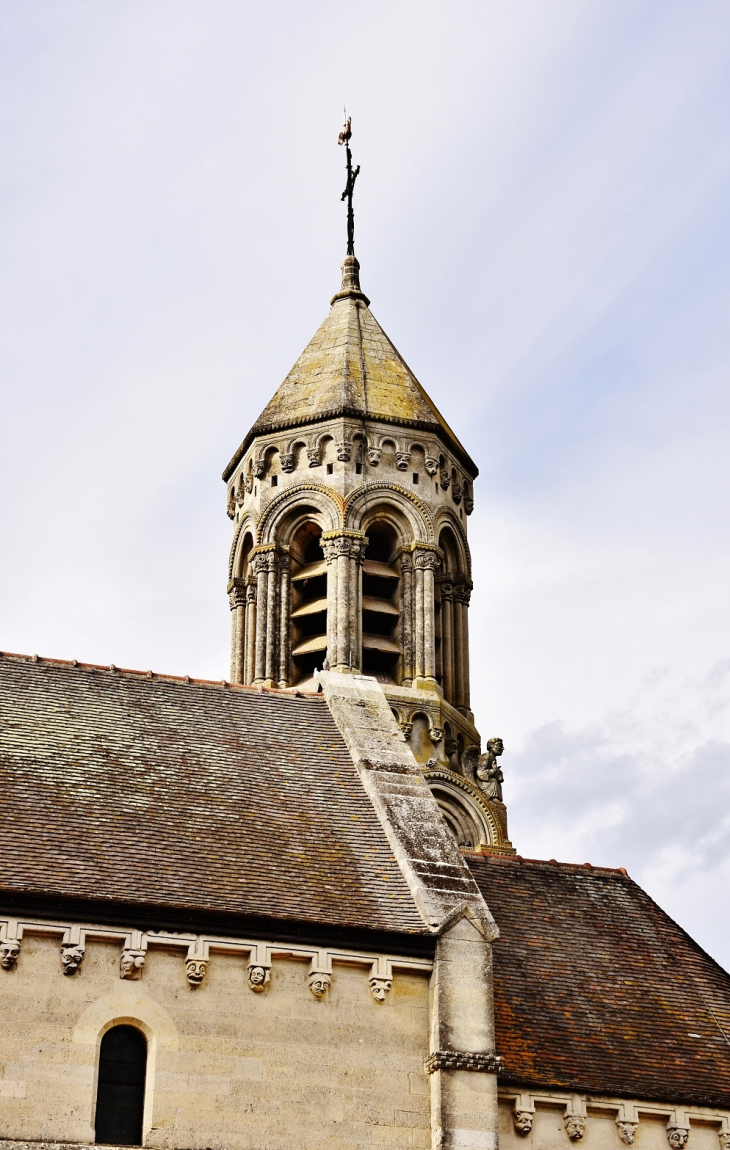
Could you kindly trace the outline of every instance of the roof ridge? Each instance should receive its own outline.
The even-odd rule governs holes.
[[[321,699],[321,693],[313,691],[303,691],[298,688],[284,688],[258,686],[236,683],[226,680],[210,680],[191,676],[121,667],[114,664],[96,664],[83,661],[5,651],[0,651],[0,658],[14,660],[27,663],[76,668],[83,670],[104,671],[111,674],[144,679],[154,682],[177,683],[184,685],[209,686],[256,694],[260,694],[317,699]]]

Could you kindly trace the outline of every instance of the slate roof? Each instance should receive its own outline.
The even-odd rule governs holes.
[[[6,655],[0,657],[0,798],[5,848],[0,854],[0,892],[51,895],[248,916],[378,931],[428,934],[323,697],[183,680]]]
[[[730,977],[623,872],[554,863],[468,855],[469,864],[501,931],[494,945],[497,1048],[507,1064],[500,1083],[730,1108]]]
[[[255,436],[341,416],[368,417],[433,432],[451,445],[474,477],[478,470],[454,433],[370,311],[367,298],[360,290],[357,268],[349,267],[344,263],[343,290],[334,297],[328,315],[253,426],[224,473],[224,480],[229,477]]]

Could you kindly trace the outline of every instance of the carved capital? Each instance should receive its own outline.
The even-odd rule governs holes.
[[[288,473],[294,471],[295,461],[294,452],[290,453],[281,453],[280,456],[281,466],[283,471]]]
[[[587,1122],[585,1115],[570,1113],[564,1116],[564,1124],[566,1132],[570,1140],[576,1142],[582,1140],[585,1134]]]
[[[248,967],[247,981],[250,988],[254,993],[263,993],[269,985],[271,976],[271,967],[262,964],[250,963]]]
[[[434,1052],[425,1062],[425,1070],[430,1074],[440,1070],[467,1070],[479,1072],[500,1073],[503,1069],[503,1060],[498,1056],[493,1054],[465,1052],[447,1050]]]
[[[615,1122],[619,1136],[622,1142],[627,1145],[633,1145],[638,1125],[637,1121],[628,1120],[616,1118]]]
[[[406,452],[397,452],[395,457],[396,461],[396,465],[399,470],[405,471],[408,467],[410,459],[410,451]]]
[[[188,981],[191,986],[199,986],[203,981],[207,973],[208,967],[208,960],[200,956],[192,956],[186,958],[185,963],[186,976]]]
[[[413,553],[413,562],[416,569],[424,570],[425,569],[436,570],[440,564],[440,557],[438,553],[435,549],[425,549],[420,545]]]
[[[328,564],[340,556],[346,556],[360,561],[364,559],[368,539],[363,533],[351,531],[333,531],[323,533],[320,540],[322,549]]]
[[[8,971],[15,969],[20,953],[20,941],[16,939],[7,939],[0,941],[0,967]]]
[[[73,976],[79,968],[83,960],[85,952],[85,947],[80,944],[68,943],[70,944],[62,944],[61,951],[61,959],[63,970],[63,974],[67,976]]]
[[[277,560],[274,544],[256,548],[251,552],[250,561],[251,567],[256,575],[261,573],[275,570]]]
[[[245,607],[247,595],[247,587],[242,583],[237,583],[229,593],[229,604],[232,611],[240,607]]]
[[[129,948],[125,948],[122,953],[120,964],[120,978],[128,980],[139,980],[142,976],[145,960],[145,951]]]
[[[449,575],[445,575],[438,580],[441,598],[442,601],[450,601],[453,599],[454,591],[454,585],[452,577]]]
[[[453,594],[456,601],[468,605],[470,602],[472,587],[465,583],[455,585]]]
[[[392,979],[388,978],[378,977],[373,976],[369,980],[369,984],[372,995],[375,1000],[380,1003],[384,1002],[391,988],[392,983]]]
[[[404,553],[401,558],[401,573],[411,572],[413,568],[412,556]]]

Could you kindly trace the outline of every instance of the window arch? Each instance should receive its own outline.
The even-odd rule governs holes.
[[[147,1044],[144,1034],[134,1026],[119,1025],[107,1030],[101,1039],[95,1121],[95,1143],[142,1146],[142,1134],[147,1056]]]

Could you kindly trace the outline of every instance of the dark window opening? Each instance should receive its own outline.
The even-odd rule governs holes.
[[[412,480],[414,484],[418,484],[419,482],[419,476],[417,472],[412,473]]]
[[[356,474],[361,474],[362,472],[362,463],[358,462],[356,464],[355,471],[356,469]]]
[[[144,1035],[134,1027],[123,1025],[108,1030],[101,1040],[95,1124],[95,1143],[141,1146],[146,1072],[147,1046]]]
[[[276,475],[272,475],[271,478],[271,486],[273,487],[278,485],[278,476]]]
[[[333,463],[327,463],[326,468],[327,474],[332,475],[334,470],[334,466]]]

